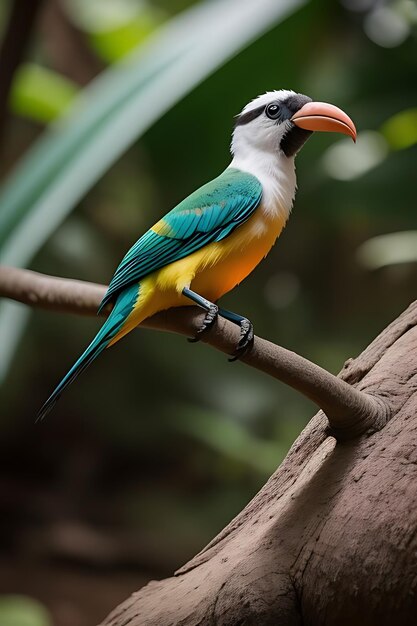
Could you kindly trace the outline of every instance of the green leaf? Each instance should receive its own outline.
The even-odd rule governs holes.
[[[6,626],[52,626],[52,622],[48,613],[44,607],[38,602],[28,597],[16,595],[0,596],[0,624]]]
[[[14,113],[42,123],[47,123],[59,116],[70,106],[79,88],[70,80],[53,71],[39,65],[27,63],[20,67],[13,82],[10,97],[10,107]]]
[[[395,150],[399,150],[407,148],[417,143],[417,108],[411,108],[398,113],[386,121],[382,126],[381,131],[391,148]]]
[[[167,15],[159,8],[144,1],[132,0],[90,0],[86,2],[82,0],[66,0],[66,10],[70,17],[77,27],[87,33],[91,45],[97,53],[105,60],[109,62],[120,60],[145,40],[162,22]]]
[[[99,55],[106,61],[111,63],[120,60],[130,53],[139,45],[144,42],[159,25],[160,21],[151,13],[141,15],[141,17],[121,26],[114,30],[94,33],[89,38],[92,46]]]

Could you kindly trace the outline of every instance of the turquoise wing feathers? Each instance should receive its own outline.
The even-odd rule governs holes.
[[[236,228],[247,220],[257,208],[261,200],[262,188],[260,181],[253,175],[234,168],[228,168],[218,177],[196,191],[179,204],[137,241],[125,256],[116,271],[105,296],[100,306],[99,311],[109,302],[114,300],[121,291],[158,269],[185,257],[200,249],[207,244],[220,241],[226,237]]]

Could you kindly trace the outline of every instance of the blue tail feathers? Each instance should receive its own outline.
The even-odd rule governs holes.
[[[93,361],[109,344],[122,327],[126,319],[133,309],[138,297],[139,292],[138,285],[136,284],[124,290],[121,294],[120,294],[110,315],[88,347],[75,363],[50,396],[41,408],[37,416],[37,421],[42,420],[53,408],[63,392]]]

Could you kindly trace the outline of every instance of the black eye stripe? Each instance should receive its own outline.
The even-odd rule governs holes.
[[[267,116],[271,119],[277,120],[280,117],[281,111],[280,105],[277,103],[273,103],[268,105],[263,105],[256,108],[245,113],[239,115],[236,119],[234,126],[244,125],[252,121],[258,117],[265,112]],[[272,108],[276,108],[277,117],[273,117],[266,112]],[[275,109],[273,112],[275,113]]]
[[[240,125],[244,125],[250,122],[260,116],[265,110],[265,105],[262,105],[262,106],[239,115],[236,120],[234,126],[236,127]]]
[[[270,102],[269,104],[260,106],[250,111],[243,113],[236,117],[234,127],[247,124],[264,113],[278,124],[291,119],[292,115],[308,102],[312,102],[310,98],[301,94],[293,94],[281,101]],[[276,118],[274,114],[268,115],[267,109],[274,106],[278,106],[278,110],[271,113],[276,113]]]

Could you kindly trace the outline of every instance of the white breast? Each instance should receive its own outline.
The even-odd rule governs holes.
[[[266,228],[273,222],[278,221],[285,224],[290,214],[294,199],[296,188],[296,180],[294,160],[280,153],[271,155],[270,153],[252,149],[244,157],[235,155],[230,166],[249,173],[257,177],[262,186],[262,199],[260,208],[257,212],[259,217],[253,225],[253,236],[261,236]]]

